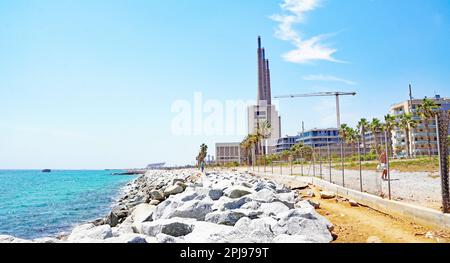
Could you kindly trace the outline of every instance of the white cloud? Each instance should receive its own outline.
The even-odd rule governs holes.
[[[316,60],[322,60],[340,63],[344,62],[334,58],[333,55],[338,51],[336,49],[328,47],[321,42],[330,36],[330,34],[323,34],[312,37],[308,39],[302,39],[299,32],[294,29],[294,25],[304,22],[305,17],[305,13],[315,10],[316,8],[320,7],[321,0],[285,0],[280,6],[286,14],[278,14],[271,16],[271,19],[279,23],[278,27],[275,33],[276,37],[282,40],[288,41],[295,45],[296,49],[284,54],[283,57],[286,61],[297,63],[307,63]]]
[[[317,81],[336,82],[340,82],[349,85],[356,85],[357,83],[353,81],[345,79],[330,75],[319,74],[317,75],[309,75],[301,77],[305,80],[312,81]]]

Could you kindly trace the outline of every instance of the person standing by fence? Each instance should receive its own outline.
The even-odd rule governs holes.
[[[380,155],[379,160],[380,163],[377,170],[382,171],[382,180],[386,181],[387,179],[388,181],[388,172],[387,161],[387,157],[386,152],[383,151]]]

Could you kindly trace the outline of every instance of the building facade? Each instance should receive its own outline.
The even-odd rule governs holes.
[[[221,165],[229,163],[237,163],[241,164],[244,163],[246,155],[245,150],[241,147],[240,143],[217,143],[216,146],[216,163]]]
[[[421,119],[418,113],[418,106],[422,104],[424,100],[418,99],[414,99],[393,105],[390,109],[390,113],[392,116],[399,117],[404,114],[412,114],[414,120],[418,121],[419,125],[415,128],[409,130],[410,145],[407,145],[406,138],[406,134],[405,130],[397,128],[392,132],[392,142],[394,151],[398,153],[407,154],[408,148],[413,157],[420,156],[425,156],[429,154],[428,139],[429,139],[431,143],[430,153],[434,155],[438,155],[437,142],[437,138],[436,123],[434,119],[428,120],[429,126],[427,132],[425,125],[425,121]],[[450,98],[442,98],[438,95],[431,99],[439,106],[441,110],[450,110]],[[450,135],[450,131],[449,129],[448,135]]]
[[[376,145],[378,145],[378,147],[381,147],[386,145],[386,137],[384,133],[384,132],[379,133],[375,135],[372,131],[368,131],[364,134],[366,149],[366,153],[372,152],[370,151],[376,152]]]
[[[301,143],[314,149],[316,153],[323,157],[329,154],[332,156],[340,156],[341,152],[341,147],[339,135],[339,130],[335,128],[330,128],[326,129],[313,129],[299,134],[299,138],[295,141],[298,143]],[[356,152],[356,145],[352,145],[344,144],[342,148],[344,156],[348,156]]]
[[[286,137],[279,138],[277,141],[275,153],[280,153],[284,151],[289,150],[297,143],[297,140],[301,137],[299,136],[284,136]]]
[[[302,143],[307,146],[314,148],[324,147],[330,145],[339,143],[339,130],[334,128],[331,128],[327,129],[315,129],[304,132],[300,134],[299,133],[299,138],[297,139],[297,143]]]

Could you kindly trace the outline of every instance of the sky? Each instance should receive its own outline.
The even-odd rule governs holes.
[[[450,96],[450,2],[446,0],[221,0],[14,0],[0,0],[0,169],[92,169],[145,167],[148,163],[163,162],[173,165],[192,163],[202,143],[207,143],[213,156],[215,142],[242,141],[242,134],[206,133],[181,134],[173,124],[179,113],[174,112],[174,103],[184,101],[195,105],[195,94],[200,93],[204,101],[220,102],[256,99],[257,92],[256,37],[261,34],[271,66],[273,95],[281,95],[329,91],[356,91],[357,97],[346,97],[341,100],[342,122],[354,126],[360,118],[381,118],[388,112],[390,105],[406,100],[410,82],[417,98],[436,95]],[[278,101],[283,135],[296,135],[304,120],[306,129],[335,127],[334,98],[309,98]],[[209,116],[208,109],[203,109],[202,118]]]

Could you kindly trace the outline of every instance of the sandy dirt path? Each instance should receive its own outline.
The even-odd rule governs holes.
[[[379,212],[367,207],[360,206],[356,207],[352,207],[348,201],[337,199],[324,200],[319,198],[320,189],[310,186],[311,190],[315,192],[315,197],[310,198],[303,196],[304,200],[312,199],[320,203],[320,207],[317,211],[328,219],[335,225],[334,233],[337,235],[336,243],[367,243],[369,238],[376,241],[386,243],[450,243],[450,231],[446,231],[418,224],[408,219],[404,218],[396,217]],[[264,177],[289,186],[293,181],[285,177],[269,176]],[[305,192],[301,192],[300,195]]]

